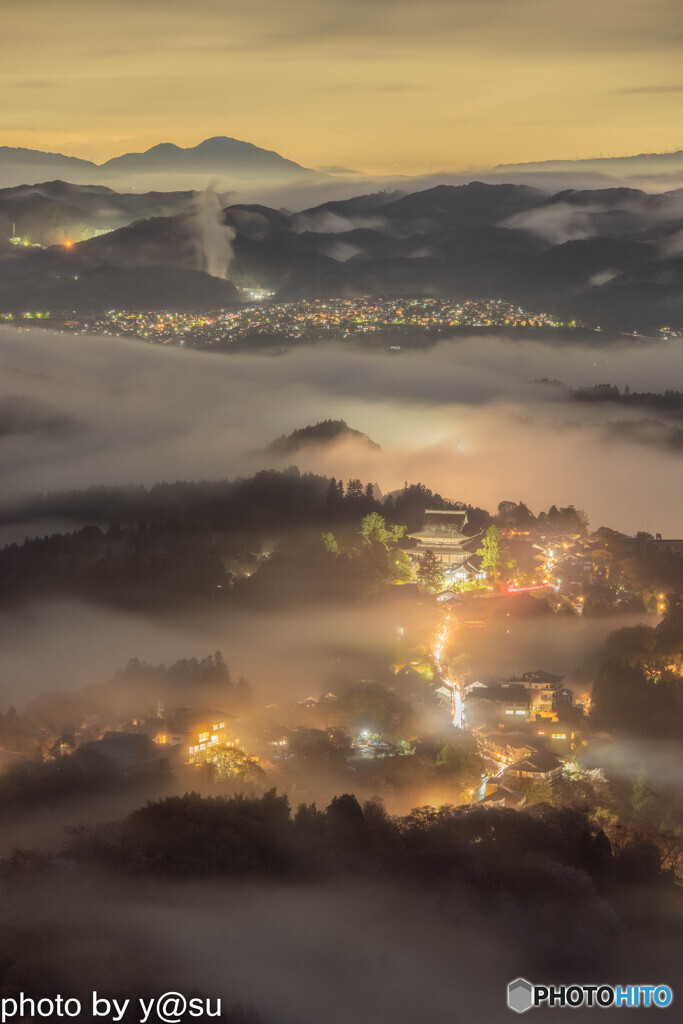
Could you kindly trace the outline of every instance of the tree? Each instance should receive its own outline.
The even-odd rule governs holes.
[[[385,519],[378,512],[372,512],[363,517],[361,522],[360,533],[366,544],[370,544],[374,541],[388,548],[390,544],[396,544],[405,532],[405,527],[396,525],[391,526],[387,526]]]
[[[477,550],[476,554],[482,558],[482,569],[486,570],[496,582],[505,576],[509,576],[514,570],[516,564],[510,555],[507,546],[504,541],[500,529],[493,524],[487,530],[482,543],[482,547]]]
[[[235,780],[254,780],[262,777],[264,773],[257,758],[247,755],[240,749],[225,745],[217,748],[212,759],[216,776],[220,781]]]
[[[321,537],[323,545],[327,553],[335,557],[339,556],[341,554],[341,550],[340,546],[332,532],[322,532]]]
[[[461,775],[479,776],[483,766],[482,759],[478,753],[476,741],[472,738],[471,734],[460,733],[446,740],[437,752],[435,760],[437,765]]]
[[[441,564],[432,550],[427,550],[424,555],[420,558],[419,565],[417,572],[417,577],[419,584],[432,592],[442,590],[445,583],[445,575]]]
[[[343,484],[340,480],[342,491],[341,495],[336,478],[332,477],[330,481],[325,500],[326,507],[334,509],[340,505],[343,494]]]
[[[528,529],[536,524],[536,519],[525,504],[523,502],[517,503],[507,500],[499,503],[497,511],[497,520],[502,526],[520,529]]]

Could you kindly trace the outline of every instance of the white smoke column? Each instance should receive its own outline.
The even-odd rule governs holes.
[[[196,202],[195,220],[198,236],[200,269],[211,275],[225,280],[228,276],[228,272],[234,255],[231,243],[235,236],[234,229],[224,223],[221,201],[211,184],[204,191],[197,193]]]

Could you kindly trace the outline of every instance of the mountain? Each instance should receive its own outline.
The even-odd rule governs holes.
[[[113,158],[100,165],[84,159],[22,148],[0,147],[0,187],[4,188],[59,179],[74,184],[118,183],[141,175],[182,175],[198,178],[197,186],[201,186],[208,175],[237,180],[270,179],[285,182],[303,178],[324,180],[325,176],[301,166],[273,152],[242,141],[226,137],[216,137],[203,141],[194,147],[182,148],[170,143],[162,143],[142,153],[131,153]]]
[[[0,149],[0,186],[7,187],[14,185],[31,184],[49,179],[60,178],[73,183],[84,184],[97,180],[98,170],[97,165],[88,160],[29,149],[3,146]]]
[[[108,232],[131,223],[136,219],[171,215],[191,210],[196,200],[196,193],[191,191],[181,192],[120,193],[101,185],[75,185],[58,180],[32,185],[24,185],[0,189],[0,236],[16,236],[31,244],[50,245],[82,240],[103,232]]]
[[[14,310],[22,309],[90,311],[94,314],[109,309],[128,309],[132,310],[161,309],[176,311],[223,308],[235,302],[238,295],[233,284],[196,270],[156,265],[149,265],[133,269],[125,269],[107,266],[91,267],[79,267],[79,274],[69,273],[77,267],[63,267],[31,277],[9,281],[0,276],[0,308]]]
[[[287,436],[283,435],[268,445],[266,451],[272,454],[287,456],[292,455],[309,446],[322,444],[327,445],[343,440],[353,439],[360,442],[366,446],[375,450],[381,450],[379,445],[373,441],[365,434],[348,426],[344,420],[325,420],[309,426],[295,430]]]
[[[683,170],[683,150],[666,153],[643,153],[626,156],[595,156],[588,158],[549,160],[518,163],[499,164],[493,168],[494,172],[506,174],[524,172],[562,171],[583,172],[594,172],[615,177],[670,173]]]
[[[142,153],[133,153],[114,158],[101,165],[100,171],[108,176],[114,175],[124,177],[135,174],[193,173],[226,175],[241,178],[298,178],[305,175],[317,174],[272,151],[261,149],[253,144],[225,137],[215,137],[205,140],[193,148],[182,148],[170,143],[159,144]]]
[[[167,303],[174,309],[226,304],[236,293],[232,286],[201,273],[203,267],[215,267],[210,250],[218,238],[223,249],[223,267],[236,287],[272,291],[278,301],[323,297],[375,295],[433,296],[460,299],[499,298],[533,311],[555,313],[559,319],[585,319],[622,330],[654,330],[663,325],[683,327],[683,191],[654,194],[635,189],[565,190],[552,194],[523,185],[474,183],[434,187],[406,195],[384,191],[324,204],[294,214],[257,204],[216,205],[210,232],[196,212],[193,193],[129,195],[56,184],[0,194],[0,214],[32,194],[32,201],[55,204],[61,217],[81,215],[93,223],[106,207],[131,223],[71,245],[43,249],[0,248],[0,310],[53,309],[91,309],[135,303],[134,309]],[[115,300],[103,285],[108,271],[116,283]],[[163,287],[164,267],[179,287]]]

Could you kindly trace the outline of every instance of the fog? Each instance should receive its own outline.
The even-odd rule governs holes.
[[[629,935],[602,901],[580,920],[564,913],[562,923],[540,925],[537,915],[510,905],[494,922],[480,917],[466,892],[453,887],[445,900],[406,888],[346,882],[334,886],[276,887],[209,883],[176,885],[109,882],[106,889],[91,880],[62,878],[57,889],[41,883],[30,893],[20,884],[9,897],[4,917],[14,925],[6,953],[23,944],[24,970],[58,979],[62,991],[87,998],[90,992],[125,994],[198,991],[223,1000],[223,1011],[250,1004],[271,1024],[347,1024],[355,1020],[372,1020],[380,1024],[411,1024],[426,1012],[434,1024],[506,1021],[511,1015],[504,1002],[507,981],[537,971],[534,981],[577,982],[570,972],[583,962],[580,981],[605,981],[599,971],[634,971],[642,977],[675,978],[672,951],[650,936]],[[566,933],[566,961],[550,979],[543,975],[543,946],[552,946],[562,930]],[[571,1021],[573,1013],[555,1008],[552,1020]],[[32,928],[58,941],[29,941]],[[600,1010],[600,1020],[619,1020],[617,1012]],[[112,963],[116,964],[116,988],[112,984]]]
[[[318,610],[307,607],[297,612],[237,612],[205,606],[192,613],[151,617],[71,601],[37,602],[0,615],[0,711],[13,702],[21,706],[38,693],[76,688],[109,678],[132,657],[154,664],[169,663],[221,649],[234,677],[245,675],[253,685],[260,702],[306,699],[312,693],[316,698],[330,688],[335,652],[349,648],[371,657],[387,651],[396,639],[396,617],[388,607],[380,606],[370,613],[364,608]]]
[[[0,403],[3,425],[0,453],[4,505],[36,493],[108,483],[153,483],[161,480],[226,478],[279,464],[262,450],[275,437],[326,418],[341,418],[379,443],[381,452],[357,442],[307,448],[283,461],[337,477],[357,476],[378,484],[383,494],[418,479],[445,496],[494,509],[501,499],[524,500],[535,512],[554,503],[584,507],[594,528],[602,524],[631,533],[641,529],[673,534],[680,530],[677,510],[683,496],[679,437],[674,422],[651,426],[667,414],[640,408],[572,401],[563,389],[533,382],[537,378],[557,379],[571,387],[609,382],[635,390],[666,390],[683,378],[683,343],[624,339],[570,345],[549,333],[532,342],[498,337],[458,338],[422,351],[386,352],[344,345],[297,348],[278,358],[261,354],[207,354],[125,340],[6,328],[0,329]]]
[[[147,616],[75,601],[61,600],[26,604],[0,615],[0,712],[14,703],[19,711],[27,701],[41,693],[78,688],[110,677],[132,657],[157,665],[221,650],[235,678],[243,674],[253,685],[259,702],[282,702],[317,697],[335,685],[336,654],[351,651],[361,658],[379,658],[392,650],[400,617],[392,605],[322,609],[305,606],[298,610],[244,612],[207,605],[190,614]],[[468,638],[463,647],[474,655],[472,669],[478,675],[513,673],[537,668],[580,677],[611,631],[641,621],[633,615],[587,620],[551,617],[526,621],[515,620],[506,636],[496,635],[495,645]]]

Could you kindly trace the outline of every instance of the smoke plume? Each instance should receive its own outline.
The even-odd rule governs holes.
[[[233,257],[232,242],[235,236],[234,230],[223,222],[223,213],[220,198],[210,184],[206,189],[198,193],[196,198],[195,222],[197,234],[197,244],[200,269],[212,276],[226,280]]]

